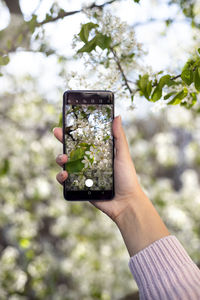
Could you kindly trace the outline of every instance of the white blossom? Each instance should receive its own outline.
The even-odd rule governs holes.
[[[85,154],[83,161],[82,159],[82,164],[83,162],[85,166],[83,166],[87,169],[89,167],[91,167],[91,163],[87,156]]]

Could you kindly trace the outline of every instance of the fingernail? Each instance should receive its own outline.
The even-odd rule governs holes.
[[[60,174],[61,178],[64,179],[65,177],[65,171],[62,171]]]
[[[59,154],[58,157],[58,159],[61,163],[62,159],[62,154]]]
[[[57,128],[55,126],[52,131],[54,134],[54,130]]]
[[[118,117],[121,123],[121,115],[118,115]]]

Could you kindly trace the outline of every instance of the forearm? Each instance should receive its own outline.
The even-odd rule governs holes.
[[[115,221],[122,235],[130,256],[129,266],[138,286],[141,300],[149,300],[188,299],[200,300],[200,271],[188,255],[176,237],[171,235],[152,204],[146,196],[142,195],[139,199],[134,199],[128,207],[117,217]]]
[[[121,233],[130,256],[134,255],[138,252],[151,244],[155,241],[161,238],[170,234],[162,220],[158,214],[156,210],[149,199],[143,194],[140,199],[132,199],[131,204],[117,217],[115,221]]]

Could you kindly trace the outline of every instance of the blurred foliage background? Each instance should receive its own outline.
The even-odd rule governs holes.
[[[0,147],[1,151],[0,170],[0,299],[18,300],[35,299],[69,300],[80,299],[125,300],[138,298],[137,287],[128,268],[128,254],[119,231],[110,219],[89,203],[68,203],[63,199],[62,188],[56,181],[55,176],[60,169],[55,162],[55,157],[62,152],[62,145],[53,137],[52,129],[60,124],[59,120],[62,107],[62,95],[65,90],[71,88],[111,89],[116,95],[116,114],[121,113],[131,153],[141,184],[171,232],[177,236],[195,262],[200,265],[200,162],[199,53],[200,1],[170,1],[142,0],[138,1],[114,0],[105,2],[48,0],[28,1],[0,0],[0,125]]]

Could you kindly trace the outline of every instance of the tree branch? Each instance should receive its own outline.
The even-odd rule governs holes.
[[[181,74],[180,74],[176,76],[171,78],[171,80],[176,80],[176,79],[181,77]],[[194,72],[196,70],[197,66],[196,66],[191,70]]]
[[[180,74],[176,76],[171,78],[171,80],[176,80],[176,79],[181,77],[181,74]]]
[[[63,19],[65,17],[79,13],[84,11],[84,9],[90,9],[97,8],[101,9],[106,6],[111,4],[116,1],[120,1],[118,0],[112,0],[108,1],[100,5],[98,5],[94,3],[86,7],[79,10],[78,10],[67,12],[64,11],[58,14],[59,15],[53,18],[48,19],[50,20],[45,20],[41,22],[37,23],[37,26],[40,26],[48,23],[58,21],[56,20]]]
[[[13,14],[22,15],[22,12],[19,4],[19,0],[4,0],[11,14]]]
[[[129,91],[131,96],[134,94],[129,84],[130,81],[127,78],[122,67],[119,59],[115,50],[111,47],[110,49],[114,57],[114,59],[121,74],[124,81],[125,85]]]
[[[84,9],[88,9],[97,8],[101,9],[106,6],[111,4],[116,1],[121,1],[119,0],[112,0],[108,1],[103,3],[104,4],[98,5],[94,3],[86,7],[79,10],[67,12],[64,11],[57,15],[59,16],[52,18],[51,18],[47,20],[43,20],[42,22],[37,22],[35,25],[35,27],[39,27],[45,24],[52,22],[54,22],[65,17],[76,14],[76,13],[80,13],[84,11]],[[17,32],[15,36],[12,37],[12,45],[8,50],[6,45],[5,49],[3,46],[0,50],[0,55],[2,55],[10,53],[16,51],[16,49],[20,46],[17,42],[19,36],[19,32]],[[22,42],[24,42],[25,39],[29,33],[30,29],[28,25],[24,22],[24,26],[21,30],[20,28],[20,35],[23,36]],[[9,4],[13,1],[11,0],[6,0],[6,4],[9,3]],[[20,9],[20,7],[17,8]]]

